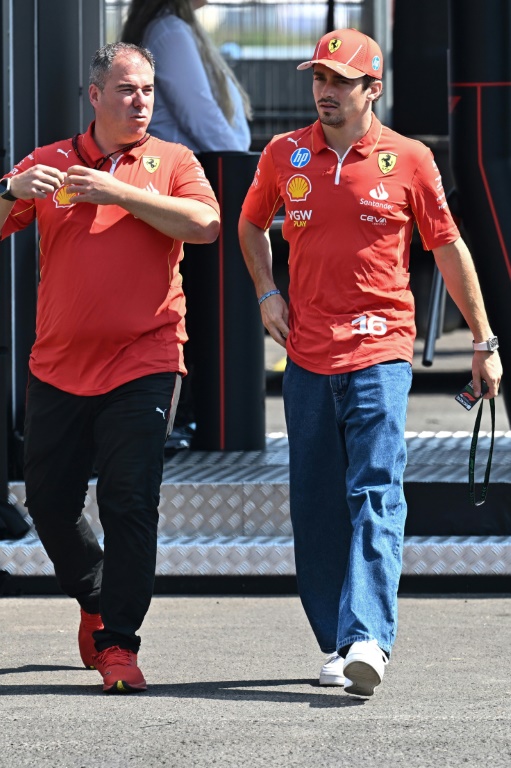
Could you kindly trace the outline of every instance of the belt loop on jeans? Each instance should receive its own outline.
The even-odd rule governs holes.
[[[491,439],[489,452],[485,474],[480,499],[476,502],[475,493],[475,486],[474,475],[476,450],[482,414],[484,400],[481,400],[474,427],[470,449],[469,462],[469,495],[472,503],[476,506],[480,506],[485,502],[489,483],[492,458],[495,434],[495,409],[494,398],[489,399],[491,418]]]

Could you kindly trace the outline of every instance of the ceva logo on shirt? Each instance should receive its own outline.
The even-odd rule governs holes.
[[[290,161],[293,166],[297,168],[301,168],[308,164],[311,158],[311,153],[309,149],[303,148],[297,148],[291,156]]]

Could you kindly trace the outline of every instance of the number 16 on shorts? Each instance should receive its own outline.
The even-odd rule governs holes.
[[[369,316],[365,315],[362,315],[351,321],[353,335],[354,334],[366,334],[380,336],[384,335],[387,330],[386,318],[374,315]]]

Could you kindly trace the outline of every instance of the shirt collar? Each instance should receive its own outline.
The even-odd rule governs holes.
[[[366,134],[356,143],[351,147],[365,157],[369,156],[375,148],[379,140],[382,130],[382,124],[373,112],[370,127]],[[313,124],[312,131],[312,137],[311,148],[314,153],[318,153],[324,149],[330,148],[326,141],[321,122],[318,120]]]
[[[87,131],[83,134],[79,136],[78,140],[80,149],[85,156],[85,159],[89,161],[90,166],[93,167],[105,156],[96,143],[94,137],[94,131],[95,121],[92,121],[88,127]],[[143,155],[147,147],[147,140],[141,144],[123,153],[127,157],[131,157],[136,160]]]

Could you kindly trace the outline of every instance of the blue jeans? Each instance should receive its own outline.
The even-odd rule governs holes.
[[[307,371],[288,359],[284,377],[283,390],[290,454],[290,500],[299,595],[322,652],[330,653],[359,640],[376,640],[381,649],[390,654],[397,630],[397,593],[401,570],[406,505],[403,492],[403,475],[406,462],[406,449],[404,435],[408,397],[412,376],[410,363],[398,361],[376,365],[346,374],[322,375]]]

